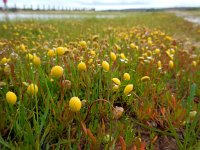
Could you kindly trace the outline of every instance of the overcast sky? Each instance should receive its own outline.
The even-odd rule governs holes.
[[[48,6],[52,8],[54,5],[56,8],[60,7],[60,8],[64,7],[71,8],[94,8],[97,10],[115,9],[119,9],[138,8],[157,8],[176,7],[200,7],[200,0],[8,0],[8,7],[12,7],[16,4],[17,7],[21,7],[21,8],[25,5],[28,7],[33,6],[33,8],[37,8],[38,4],[42,9],[44,4],[45,5],[47,9]],[[0,0],[0,7],[4,6],[3,5],[3,0]]]

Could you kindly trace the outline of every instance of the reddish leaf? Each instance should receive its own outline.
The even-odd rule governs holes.
[[[87,134],[87,129],[85,123],[81,121],[81,125],[83,130],[85,134],[86,136]]]
[[[155,143],[158,138],[158,136],[155,136],[151,142],[152,144]]]
[[[90,130],[91,129],[87,129],[87,134],[90,138],[91,139],[93,144],[96,145],[97,141],[96,139]]]
[[[119,139],[121,146],[122,150],[126,150],[126,144],[122,136],[120,136]]]
[[[146,144],[147,143],[143,142],[142,141],[140,150],[145,150]]]
[[[105,133],[105,124],[103,118],[102,121],[102,125],[101,130],[104,135]]]

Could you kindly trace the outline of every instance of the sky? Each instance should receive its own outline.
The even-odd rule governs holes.
[[[15,5],[20,8],[24,8],[23,7],[25,4],[27,8],[28,7],[32,6],[35,10],[38,6],[42,9],[44,4],[46,8],[48,7],[52,8],[55,6],[56,8],[61,7],[74,9],[72,8],[85,8],[87,9],[94,8],[97,10],[119,9],[139,8],[157,8],[176,7],[200,7],[200,0],[8,0],[8,4],[7,2],[8,7],[14,7]],[[0,0],[0,7],[3,7],[3,0]]]

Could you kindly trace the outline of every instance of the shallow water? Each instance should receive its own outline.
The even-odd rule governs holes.
[[[112,18],[119,17],[119,15],[115,14],[47,14],[31,13],[33,14],[29,13],[10,13],[4,14],[6,13],[0,13],[0,21],[11,20],[17,20],[34,19],[38,20],[41,19],[46,19],[44,20],[53,19],[75,19],[92,18]]]
[[[191,15],[191,14],[184,12],[175,12],[178,17],[182,17],[186,20],[193,23],[200,25],[200,17]]]

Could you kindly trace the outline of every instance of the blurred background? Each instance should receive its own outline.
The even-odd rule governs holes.
[[[183,16],[186,20],[197,23],[200,23],[200,18],[196,16],[186,13],[186,11],[195,10],[200,10],[200,0],[108,0],[100,0],[102,1],[93,0],[47,0],[0,0],[0,20],[33,19],[40,19],[63,18],[83,18],[87,17],[108,18],[119,17],[124,14],[108,13],[106,14],[101,12],[151,12],[166,11],[176,13],[177,16]]]
[[[72,10],[87,11],[91,10],[92,11],[96,10],[97,11],[105,10],[109,10],[138,9],[148,9],[179,8],[195,8],[200,6],[200,0],[108,0],[103,0],[99,1],[95,0],[27,0],[0,0],[0,9],[1,11],[5,9],[7,9],[11,11],[24,10],[50,10],[54,11],[57,10],[68,11]]]

